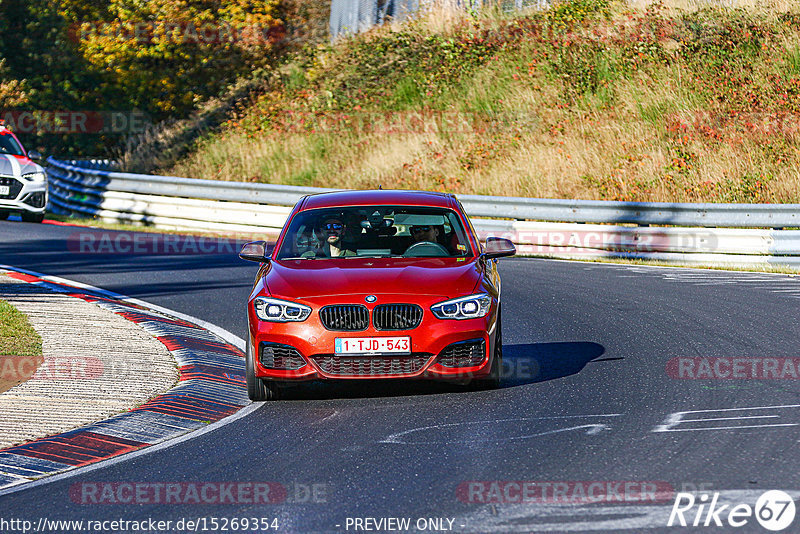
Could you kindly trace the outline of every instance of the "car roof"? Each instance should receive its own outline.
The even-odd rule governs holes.
[[[321,193],[307,196],[302,206],[302,210],[351,206],[378,205],[406,205],[447,208],[453,207],[454,196],[452,194],[423,191],[397,190],[347,190],[341,191]]]

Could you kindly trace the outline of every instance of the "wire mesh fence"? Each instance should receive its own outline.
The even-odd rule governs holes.
[[[549,7],[554,0],[331,0],[330,33],[332,39],[364,31],[376,25],[391,21],[403,21],[422,10],[435,7],[447,9],[475,9],[488,5],[496,5],[504,11],[511,11],[525,9],[543,9]]]

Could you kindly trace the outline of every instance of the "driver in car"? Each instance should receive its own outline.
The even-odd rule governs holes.
[[[333,257],[357,256],[356,252],[345,247],[343,240],[347,227],[342,218],[335,216],[331,216],[325,218],[322,222],[321,227],[323,243],[318,251],[324,256]]]

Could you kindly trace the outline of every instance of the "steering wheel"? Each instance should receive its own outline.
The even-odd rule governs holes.
[[[450,255],[449,251],[442,245],[438,243],[427,241],[423,241],[411,244],[402,256],[406,257],[445,257]]]

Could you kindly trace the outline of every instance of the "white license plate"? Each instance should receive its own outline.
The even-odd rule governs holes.
[[[392,353],[409,354],[411,351],[411,338],[407,336],[405,337],[371,337],[349,338],[335,338],[335,354],[361,354]]]
[[[10,186],[0,186],[0,195],[4,195],[3,196],[11,194],[10,193]]]

